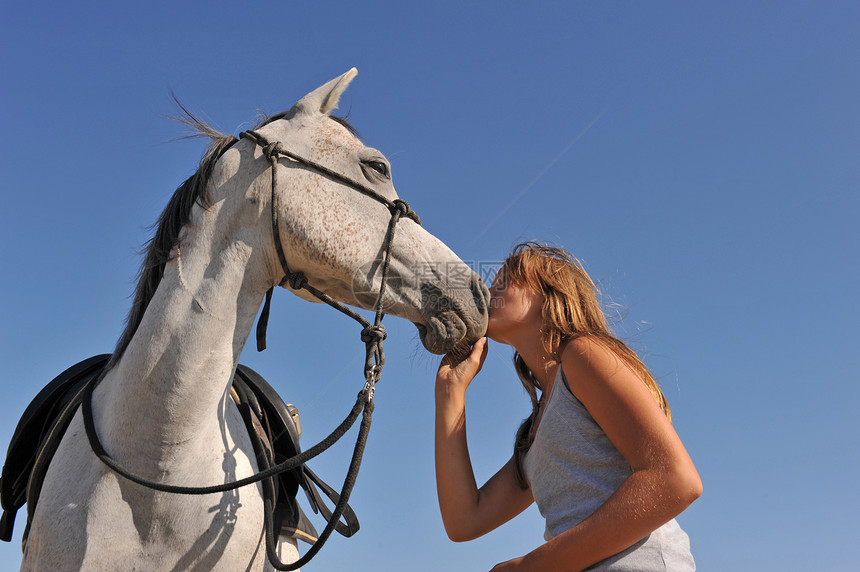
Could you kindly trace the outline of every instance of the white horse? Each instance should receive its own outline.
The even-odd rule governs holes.
[[[381,249],[391,215],[385,206],[335,179],[282,156],[276,163],[278,188],[273,188],[274,171],[260,147],[250,140],[211,134],[215,138],[196,175],[179,188],[161,218],[149,250],[126,330],[93,397],[94,425],[106,451],[129,470],[152,481],[187,486],[206,486],[250,476],[258,470],[251,442],[237,408],[228,396],[230,381],[266,291],[285,276],[276,250],[272,208],[276,209],[277,232],[290,269],[303,272],[311,284],[336,299],[368,309],[380,287]],[[157,492],[123,479],[96,458],[87,442],[80,410],[71,422],[46,475],[25,550],[22,570],[260,570],[270,568],[264,548],[262,491],[259,483],[223,493],[195,496]],[[478,338],[486,329],[487,290],[480,280],[453,252],[414,221],[403,216],[394,235],[385,301],[385,311],[415,322],[426,349],[438,354]],[[370,189],[389,200],[397,199],[387,161],[379,151],[363,145],[343,121],[329,115],[357,71],[353,69],[302,98],[289,112],[271,118],[256,130],[257,134]],[[299,557],[294,539],[280,537],[278,551],[283,560],[294,561]],[[356,275],[368,291],[356,297]],[[468,277],[465,284],[449,281],[452,275]]]

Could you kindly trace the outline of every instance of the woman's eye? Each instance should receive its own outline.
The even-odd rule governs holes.
[[[365,163],[365,164],[376,172],[380,175],[384,177],[388,177],[388,168],[386,164],[380,161],[369,161]]]

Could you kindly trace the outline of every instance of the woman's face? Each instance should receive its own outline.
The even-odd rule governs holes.
[[[487,336],[497,342],[515,345],[520,336],[525,335],[532,336],[539,332],[542,319],[541,310],[543,299],[542,294],[506,280],[504,267],[497,274],[489,290],[491,295]]]

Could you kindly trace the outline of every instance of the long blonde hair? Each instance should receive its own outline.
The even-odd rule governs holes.
[[[658,384],[637,354],[613,334],[599,300],[599,290],[577,259],[563,249],[529,241],[516,246],[505,261],[500,271],[506,284],[514,284],[543,294],[542,319],[544,325],[541,335],[542,346],[555,362],[561,364],[561,351],[568,342],[578,337],[587,336],[601,343],[616,355],[640,377],[671,422],[670,408]],[[520,485],[524,490],[528,486],[523,473],[522,460],[534,441],[534,423],[539,410],[538,389],[544,390],[519,353],[514,353],[515,369],[532,403],[532,413],[523,422],[517,432],[514,450],[516,475]]]

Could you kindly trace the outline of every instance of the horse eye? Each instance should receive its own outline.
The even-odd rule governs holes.
[[[384,177],[388,177],[389,173],[388,172],[388,168],[386,164],[380,161],[367,161],[365,164],[369,167],[375,171],[380,175]]]

